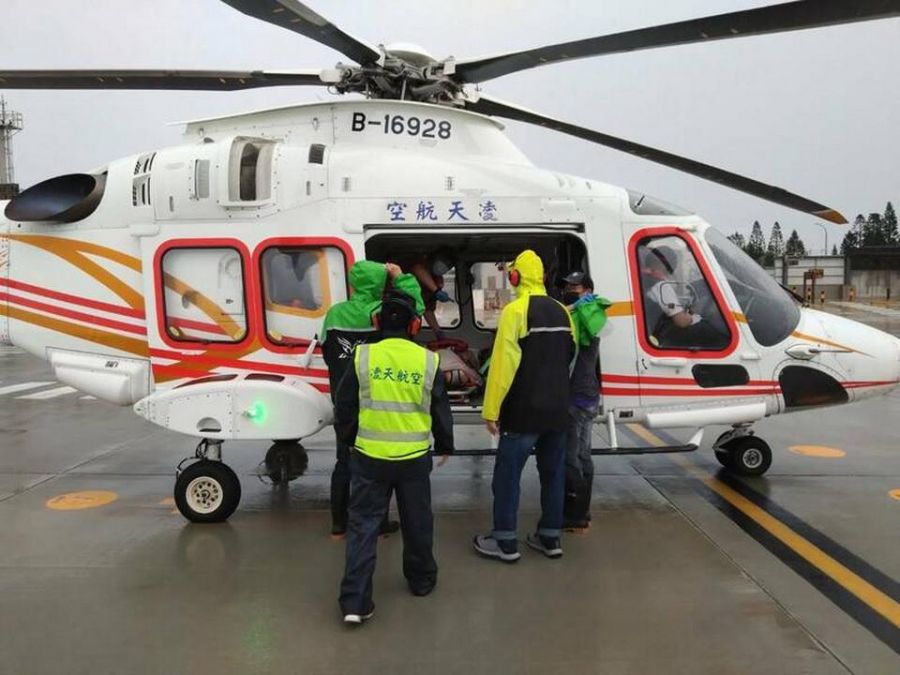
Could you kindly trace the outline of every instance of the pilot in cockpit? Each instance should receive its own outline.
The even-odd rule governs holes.
[[[698,288],[706,295],[709,289],[702,280],[690,284],[680,279],[680,254],[668,245],[658,245],[654,247],[644,247],[642,254],[641,282],[645,297],[646,325],[650,342],[657,348],[721,348],[724,335],[694,308],[704,300],[697,297]]]

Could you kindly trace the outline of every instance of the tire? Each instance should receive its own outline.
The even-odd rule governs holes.
[[[768,470],[772,461],[772,454],[770,446],[763,440],[755,436],[745,436],[728,443],[727,451],[729,456],[729,463],[728,468],[736,474],[744,476],[761,476]]]
[[[213,523],[226,521],[237,508],[241,495],[241,487],[238,477],[231,468],[219,461],[201,460],[186,467],[177,478],[174,491],[174,499],[179,512],[188,520],[195,523]]]
[[[720,464],[727,469],[730,468],[730,455],[728,451],[724,449],[715,449],[714,451],[715,457]]]

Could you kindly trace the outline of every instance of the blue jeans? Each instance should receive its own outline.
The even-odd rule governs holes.
[[[541,487],[541,502],[542,514],[537,527],[537,534],[548,537],[559,537],[562,527],[565,483],[566,431],[539,433],[502,432],[499,442],[492,482],[494,499],[493,508],[493,537],[498,540],[512,540],[517,538],[517,514],[519,505],[521,473],[533,447],[535,452]]]

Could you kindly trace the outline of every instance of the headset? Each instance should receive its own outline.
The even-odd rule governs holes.
[[[416,336],[421,329],[422,321],[417,313],[414,300],[404,293],[391,292],[385,298],[382,303],[382,309],[372,315],[371,319],[373,327],[378,331],[382,331],[381,320],[381,313],[385,306],[392,304],[405,310],[410,313],[413,317],[408,324],[407,329],[407,333],[411,338]]]
[[[520,285],[521,281],[521,276],[520,272],[516,269],[512,269],[508,271],[508,280],[511,286],[516,287]]]

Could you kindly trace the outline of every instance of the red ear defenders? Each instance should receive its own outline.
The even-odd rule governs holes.
[[[399,305],[413,315],[407,327],[407,332],[410,337],[415,337],[420,331],[422,324],[422,319],[416,313],[415,305],[411,302],[406,301],[405,299],[394,296],[385,299],[382,304],[382,310],[385,305],[394,304]],[[382,329],[381,324],[381,310],[371,316],[372,326],[379,331]]]
[[[508,270],[508,280],[511,286],[516,287],[520,284],[521,280],[521,276],[519,271],[515,269]]]

